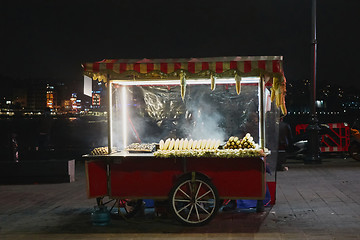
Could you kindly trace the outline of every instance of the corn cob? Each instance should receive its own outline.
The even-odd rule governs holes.
[[[186,83],[185,74],[183,73],[180,74],[180,79],[181,93],[181,97],[184,102],[184,100],[186,89]]]
[[[215,90],[216,85],[215,81],[215,77],[214,79],[213,75],[211,75],[211,89],[212,91]]]
[[[241,91],[241,77],[236,74],[235,75],[236,89],[237,94],[239,95]]]

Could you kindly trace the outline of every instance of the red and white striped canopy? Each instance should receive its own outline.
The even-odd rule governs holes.
[[[235,73],[241,76],[246,76],[263,74],[272,76],[276,75],[283,76],[282,56],[254,56],[242,57],[236,56],[234,57],[200,58],[182,59],[107,59],[97,62],[87,63],[83,64],[84,74],[99,80],[128,78],[131,77],[143,78],[169,77],[169,78],[178,76],[178,72],[183,72],[188,76],[194,78],[215,76],[219,77],[223,76],[232,75]]]
[[[286,114],[285,100],[286,88],[286,81],[283,73],[282,56],[250,56],[244,57],[236,56],[234,57],[200,58],[182,59],[143,59],[139,60],[133,59],[107,59],[97,62],[83,64],[84,74],[97,80],[106,82],[108,80],[124,80],[131,79],[135,80],[150,79],[178,79],[185,76],[185,79],[209,78],[214,77],[219,78],[223,77],[248,76],[263,76],[267,86],[272,86],[272,100],[276,98],[276,104],[281,107],[282,112]]]

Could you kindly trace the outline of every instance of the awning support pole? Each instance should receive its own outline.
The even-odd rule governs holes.
[[[260,120],[259,118],[260,127],[259,138],[260,148],[264,150],[265,146],[265,113],[264,115],[265,108],[264,104],[265,105],[264,101],[265,101],[264,95],[265,87],[265,80],[264,75],[261,75],[260,78],[259,89],[260,87],[259,96],[260,94],[259,103],[259,108],[260,115],[259,113]]]
[[[112,83],[109,79],[108,81],[108,100],[107,115],[108,125],[107,123],[108,129],[108,153],[110,154],[112,151],[112,114],[111,110],[112,106]]]

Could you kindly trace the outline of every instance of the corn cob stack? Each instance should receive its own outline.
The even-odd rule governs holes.
[[[241,148],[241,142],[238,137],[234,136],[231,136],[226,143],[224,147],[226,149],[237,149]]]
[[[244,138],[240,139],[239,138],[235,136],[231,136],[224,146],[224,149],[255,149],[257,146],[253,140],[253,137],[248,133],[247,133]]]
[[[241,148],[246,149],[246,148],[249,149],[255,149],[256,147],[256,145],[254,141],[253,142],[253,138],[248,132],[243,139],[242,138],[240,145],[241,143]]]
[[[97,147],[99,148],[94,148],[91,152],[90,154],[93,155],[107,155],[108,153],[108,147]]]
[[[182,151],[189,150],[209,150],[216,149],[218,148],[220,144],[220,140],[208,139],[195,140],[191,139],[189,141],[186,137],[185,141],[184,139],[171,139],[169,138],[164,141],[165,140],[160,140],[159,145],[159,149],[162,150],[184,150]]]

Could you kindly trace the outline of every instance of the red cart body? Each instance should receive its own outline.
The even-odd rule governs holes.
[[[193,172],[206,176],[215,186],[221,199],[255,199],[260,200],[265,198],[265,163],[264,159],[260,157],[248,158],[211,158],[192,157],[186,158],[157,158],[150,154],[125,154],[117,153],[105,156],[91,156],[86,162],[87,183],[88,197],[91,198],[106,196],[123,199],[128,198],[138,199],[139,198],[166,199],[178,178],[185,174]]]

